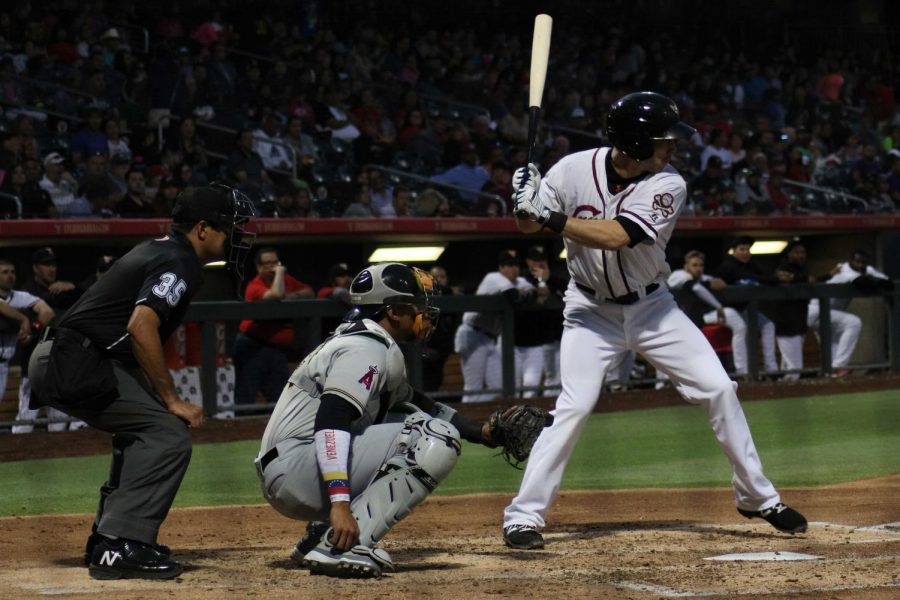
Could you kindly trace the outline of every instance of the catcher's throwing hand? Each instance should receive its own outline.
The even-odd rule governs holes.
[[[551,425],[554,417],[545,410],[536,407],[524,405],[516,405],[507,409],[499,409],[493,413],[485,424],[485,444],[491,447],[502,447],[504,459],[515,467],[527,460],[534,444],[543,429]]]
[[[530,220],[543,224],[549,216],[550,210],[544,207],[538,198],[538,191],[541,179],[540,172],[533,163],[529,163],[527,167],[521,167],[514,172],[513,179],[513,184],[515,188],[512,198],[514,203],[514,213],[517,218]]]

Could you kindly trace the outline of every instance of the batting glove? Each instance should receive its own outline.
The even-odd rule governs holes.
[[[515,189],[513,196],[515,217],[535,221],[543,225],[549,216],[550,211],[538,200],[538,194],[541,178],[539,171],[533,163],[529,163],[527,167],[521,167],[514,172],[513,179]]]

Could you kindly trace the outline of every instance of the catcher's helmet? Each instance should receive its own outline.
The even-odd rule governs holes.
[[[417,338],[423,341],[427,340],[437,322],[440,312],[432,303],[434,296],[440,293],[431,275],[420,269],[400,263],[382,263],[367,267],[354,278],[350,287],[350,299],[355,306],[345,319],[349,321],[365,318],[378,319],[389,305],[410,304],[421,307],[422,311],[417,315],[414,330]]]
[[[628,94],[612,104],[607,116],[607,134],[613,146],[635,160],[646,160],[653,155],[653,140],[688,138],[694,135],[695,129],[681,121],[678,109],[674,101],[667,97],[653,92],[644,91]]]

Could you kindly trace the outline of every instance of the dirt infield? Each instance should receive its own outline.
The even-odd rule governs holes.
[[[80,552],[92,518],[88,515],[0,519],[0,577],[6,598],[56,597],[179,598],[196,599],[301,597],[430,598],[496,597],[515,598],[623,598],[642,599],[676,597],[813,598],[886,600],[900,596],[900,475],[829,487],[785,490],[785,500],[803,509],[812,522],[807,534],[796,536],[780,534],[763,522],[749,522],[735,513],[729,489],[565,492],[550,514],[543,551],[513,551],[503,546],[498,527],[508,495],[486,495],[430,499],[384,541],[399,569],[376,581],[337,580],[309,574],[289,561],[290,549],[302,532],[303,524],[283,518],[266,505],[174,510],[161,532],[161,541],[172,545],[176,556],[190,567],[173,582],[93,582],[80,564]],[[724,562],[704,560],[712,556],[749,552],[793,552],[817,555],[820,559],[794,562]]]

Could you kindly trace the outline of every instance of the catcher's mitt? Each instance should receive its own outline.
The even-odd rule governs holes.
[[[536,407],[524,405],[517,405],[507,409],[499,409],[490,415],[488,425],[493,447],[503,447],[503,458],[512,466],[518,468],[521,463],[528,459],[533,445],[543,429],[553,423],[553,416],[546,411]]]

